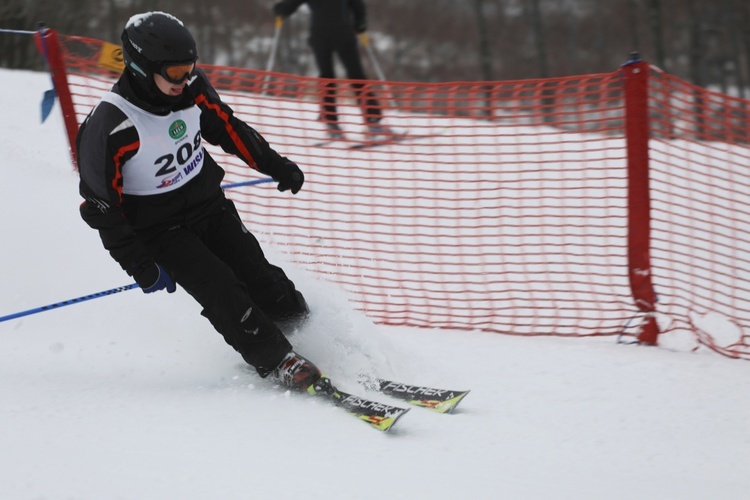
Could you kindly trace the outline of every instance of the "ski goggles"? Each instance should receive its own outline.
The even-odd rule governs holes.
[[[181,84],[186,78],[190,78],[194,73],[195,69],[195,62],[190,62],[192,63],[169,65],[161,66],[159,73],[164,79],[173,84]]]

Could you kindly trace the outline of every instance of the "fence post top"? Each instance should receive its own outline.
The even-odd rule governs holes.
[[[644,62],[640,55],[639,51],[634,51],[630,53],[629,58],[626,62],[621,65],[623,67],[632,65]]]

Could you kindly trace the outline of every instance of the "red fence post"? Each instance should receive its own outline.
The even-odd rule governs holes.
[[[75,143],[78,127],[73,103],[68,84],[63,57],[56,31],[48,28],[43,28],[35,34],[43,55],[46,59],[49,67],[57,97],[60,103],[65,126],[68,137],[71,156],[74,166],[77,170],[77,159],[75,147]]]
[[[628,253],[630,286],[636,306],[648,315],[638,335],[638,341],[649,344],[656,344],[659,331],[654,314],[656,307],[656,294],[653,286],[650,256],[650,239],[651,221],[650,212],[649,145],[650,132],[649,123],[648,92],[649,64],[639,59],[623,65],[625,106],[625,125],[628,171]]]

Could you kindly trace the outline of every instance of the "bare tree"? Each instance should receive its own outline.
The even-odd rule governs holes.
[[[645,60],[700,85],[722,85],[731,91],[735,84],[742,89],[750,80],[750,0],[471,0],[367,0],[370,37],[387,78],[398,81],[443,81],[500,80],[606,72],[615,69],[636,49]],[[182,19],[196,35],[202,64],[221,64],[252,68],[265,68],[273,35],[272,0],[216,0],[190,3],[174,0],[159,0],[158,10],[170,11]],[[0,3],[0,29],[34,30],[39,20],[62,33],[102,39],[117,44],[124,24],[131,15],[156,8],[151,0],[6,0]],[[285,21],[275,70],[302,75],[317,75],[308,44],[308,19],[304,9]],[[41,69],[43,63],[30,37],[0,32],[0,66]]]
[[[536,49],[539,68],[539,76],[543,78],[549,76],[549,66],[545,41],[545,33],[542,20],[542,14],[540,6],[540,0],[531,0],[529,9],[530,23],[532,27],[532,31],[534,38],[534,44]]]
[[[720,24],[727,27],[728,46],[725,48],[725,52],[729,54],[727,57],[727,62],[731,61],[731,67],[734,74],[736,86],[740,97],[744,99],[745,93],[745,79],[743,74],[741,37],[741,27],[739,23],[742,18],[742,13],[736,3],[731,0],[723,0],[722,18]]]
[[[648,0],[649,18],[652,31],[654,49],[656,58],[655,63],[657,66],[667,71],[666,52],[664,46],[663,24],[662,13],[662,5],[661,0]]]
[[[474,0],[474,7],[477,20],[477,31],[479,42],[479,58],[481,66],[483,79],[490,82],[493,78],[492,71],[492,61],[488,37],[487,26],[484,11],[484,0]]]

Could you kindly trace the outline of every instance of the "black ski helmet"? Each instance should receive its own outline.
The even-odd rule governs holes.
[[[136,77],[145,79],[149,85],[154,73],[158,74],[163,66],[167,64],[195,62],[198,58],[195,40],[189,31],[178,18],[167,13],[155,11],[137,15],[131,17],[122,33],[123,57],[126,66]]]

